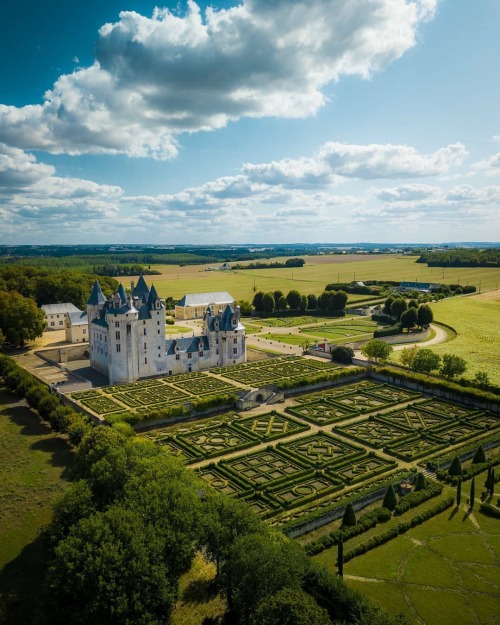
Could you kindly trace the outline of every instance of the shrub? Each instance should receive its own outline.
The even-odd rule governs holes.
[[[459,457],[455,456],[448,470],[449,475],[452,476],[462,476],[463,473],[462,468]]]
[[[415,488],[416,491],[420,491],[424,489],[426,485],[426,482],[424,474],[420,471],[417,475],[416,483]]]
[[[346,346],[338,345],[332,349],[331,353],[332,361],[337,362],[343,364],[352,364],[352,359],[354,355],[354,350],[351,348]]]
[[[342,521],[342,525],[346,527],[352,526],[356,525],[356,516],[353,507],[352,503],[348,503],[345,510]]]
[[[398,502],[397,501],[397,497],[394,488],[391,484],[388,488],[385,495],[383,500],[382,507],[387,509],[391,511],[394,511]]]
[[[405,497],[401,498],[399,504],[395,506],[394,513],[396,515],[402,514],[412,508],[417,506],[431,498],[441,494],[443,486],[435,482],[430,482],[425,489],[407,494]]]
[[[473,464],[484,463],[486,462],[486,458],[484,450],[481,443],[477,449],[472,461]]]
[[[489,503],[480,503],[479,511],[488,516],[490,516],[495,518],[500,519],[500,508],[497,507]]]

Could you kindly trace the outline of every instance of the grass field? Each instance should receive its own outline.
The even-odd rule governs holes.
[[[394,540],[348,562],[343,569],[347,584],[371,597],[374,601],[393,614],[404,613],[411,625],[495,625],[500,611],[500,578],[498,574],[500,537],[500,521],[485,516],[477,511],[479,501],[473,513],[469,514],[464,502],[459,510],[454,508],[443,513]],[[476,477],[476,484],[483,484],[485,474]]]
[[[500,290],[488,294],[451,298],[432,304],[433,313],[436,320],[452,326],[457,332],[456,339],[440,345],[431,346],[433,350],[441,356],[446,353],[455,354],[464,358],[469,363],[465,376],[471,379],[478,370],[486,371],[493,383],[500,384]]]
[[[161,297],[179,298],[186,293],[221,291],[227,290],[237,299],[252,300],[254,293],[253,289],[265,291],[281,290],[285,293],[292,289],[296,289],[305,294],[312,293],[320,295],[327,283],[359,281],[372,279],[383,280],[400,280],[429,282],[471,284],[479,286],[480,281],[483,290],[500,287],[500,269],[490,268],[444,268],[429,268],[426,264],[416,264],[417,256],[387,255],[374,256],[336,255],[334,256],[304,256],[306,264],[301,268],[231,271],[206,271],[209,265],[186,266],[154,265],[155,269],[161,271],[162,275],[147,277],[148,284],[153,281]]]
[[[25,404],[4,390],[0,389],[0,608],[0,623],[7,625],[32,623],[33,610],[40,601],[43,592],[42,583],[47,555],[41,533],[51,519],[52,505],[61,495],[69,484],[66,480],[68,468],[72,461],[72,454],[64,439],[53,434]]]

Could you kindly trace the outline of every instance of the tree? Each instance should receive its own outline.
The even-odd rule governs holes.
[[[1,329],[0,330],[0,349],[1,349],[5,341],[5,337]]]
[[[424,474],[422,472],[418,472],[417,475],[416,483],[415,488],[416,492],[424,489],[426,485],[426,482]]]
[[[475,497],[475,478],[472,478],[470,488],[470,492],[469,505],[470,509],[474,509]]]
[[[463,472],[459,457],[455,456],[452,461],[448,469],[448,474],[452,476],[462,476]]]
[[[411,299],[408,303],[408,307],[410,308],[414,308],[414,309],[418,310],[419,305],[417,301],[415,299]]]
[[[429,373],[439,368],[441,360],[438,354],[434,353],[431,349],[424,348],[422,349],[418,349],[414,356],[412,364],[410,368],[414,371],[422,373]]]
[[[275,307],[280,310],[279,301],[283,296],[284,298],[284,294],[281,290],[277,290],[272,294],[274,295],[275,303]]]
[[[270,292],[266,292],[268,293],[264,293],[262,300],[262,312],[268,313],[272,313],[274,310],[274,304],[275,306],[274,298],[273,294]]]
[[[390,316],[392,314],[391,311],[392,303],[396,300],[395,296],[391,295],[385,300],[383,308],[383,313]]]
[[[54,507],[53,519],[50,528],[50,533],[55,543],[64,538],[68,535],[71,528],[77,525],[81,519],[87,518],[97,511],[91,490],[88,484],[85,480],[80,480],[72,484],[72,485],[56,503]]]
[[[394,300],[391,305],[391,316],[399,320],[403,312],[407,310],[408,306],[406,300],[401,297]]]
[[[341,290],[337,291],[332,291],[331,293],[329,306],[332,311],[340,311],[344,310],[348,300],[348,295],[345,291]]]
[[[351,364],[354,356],[354,351],[351,347],[340,345],[336,345],[331,351],[332,361],[337,362],[343,364]]]
[[[448,379],[455,377],[464,373],[467,367],[466,361],[460,357],[452,354],[445,354],[442,358],[442,365],[440,371],[441,374]]]
[[[419,305],[417,312],[417,321],[418,325],[422,328],[427,325],[433,322],[433,314],[432,310],[430,306],[426,304]]]
[[[251,315],[252,310],[252,306],[249,301],[245,300],[241,300],[240,302],[239,300],[240,311],[242,315],[247,316]]]
[[[417,311],[414,307],[410,307],[405,311],[401,315],[400,320],[402,327],[407,329],[408,331],[417,324]]]
[[[489,493],[492,498],[494,494],[495,480],[495,468],[493,467],[492,466],[491,470],[489,488]]]
[[[49,567],[48,582],[62,622],[72,625],[82,625],[89,623],[116,625],[131,623],[142,625],[155,625],[168,620],[175,601],[178,581],[171,573],[165,561],[163,540],[152,526],[142,520],[140,514],[113,505],[106,512],[94,514],[81,520],[55,548],[55,558]]]
[[[286,310],[287,306],[287,300],[285,296],[283,295],[279,298],[278,303],[278,310],[282,311]]]
[[[252,303],[254,307],[257,312],[263,312],[263,299],[264,293],[261,291],[259,291],[255,293]]]
[[[299,291],[294,289],[289,291],[287,295],[287,302],[290,309],[298,309],[300,305],[301,299],[301,295]]]
[[[393,349],[391,345],[379,339],[372,339],[366,343],[363,347],[361,351],[367,358],[376,360],[374,361],[378,363],[378,360],[386,360],[389,356],[392,353]]]
[[[317,299],[317,305],[319,309],[324,311],[328,310],[330,299],[330,292],[328,291],[324,291]]]
[[[260,521],[251,508],[240,501],[218,494],[208,496],[203,505],[203,509],[201,517],[202,535],[202,541],[207,557],[216,564],[217,573],[219,572],[221,563],[225,560],[234,543],[239,537],[255,533],[259,530]]]
[[[306,295],[302,295],[301,298],[299,306],[300,311],[303,312],[307,310],[308,301]]]
[[[5,339],[16,347],[23,347],[27,341],[32,340],[43,335],[46,325],[45,312],[38,308],[34,300],[28,297],[25,297],[15,291],[0,291],[0,330]]]
[[[413,347],[403,349],[401,352],[400,359],[402,365],[411,369],[412,369],[413,362],[416,355],[420,348],[416,345],[412,346]]]
[[[307,296],[308,302],[308,309],[311,310],[316,310],[318,306],[317,296],[314,294],[310,294]]]
[[[343,545],[343,536],[341,532],[340,537],[338,543],[338,550],[337,559],[338,573],[340,577],[343,577],[344,552]]]
[[[462,484],[462,480],[459,476],[457,483],[456,502],[457,507],[459,507],[461,502],[461,492]]]
[[[489,375],[484,371],[479,371],[475,374],[474,381],[475,383],[479,385],[481,389],[484,389],[488,387],[490,383]],[[0,347],[1,345],[1,340],[0,342]]]
[[[472,462],[472,464],[484,463],[486,462],[486,458],[483,446],[480,444],[477,449],[474,455]]]
[[[301,547],[278,532],[268,531],[240,537],[234,543],[222,568],[222,580],[230,609],[234,612],[238,623],[247,625],[260,602],[286,588],[298,591],[301,587],[303,577],[309,566],[309,560]]]
[[[352,526],[356,525],[356,517],[354,509],[352,503],[349,502],[346,507],[344,513],[342,521],[342,526]]]
[[[390,485],[387,490],[383,501],[382,506],[393,512],[398,502],[397,497],[393,485]]]
[[[257,607],[255,614],[252,620],[252,625],[330,625],[331,621],[326,610],[320,607],[312,597],[301,589],[296,589],[284,588],[276,593],[274,596],[270,596],[260,602]]]

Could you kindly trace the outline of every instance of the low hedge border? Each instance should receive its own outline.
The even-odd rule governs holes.
[[[463,446],[451,453],[447,453],[443,456],[437,455],[432,456],[427,462],[427,468],[435,472],[437,472],[444,464],[446,469],[457,454],[460,458],[464,455],[476,450],[479,445],[484,445],[488,443],[498,441],[500,446],[500,438],[498,433],[487,438],[481,439],[473,443]]]
[[[434,507],[414,517],[409,521],[400,523],[396,526],[379,535],[374,537],[368,541],[359,545],[350,551],[344,554],[343,561],[344,563],[377,547],[408,531],[408,530],[421,524],[440,513],[448,509],[454,505],[455,499],[451,496],[441,502]]]
[[[414,491],[404,496],[396,506],[394,512],[395,515],[400,515],[428,500],[441,494],[443,489],[442,485],[432,481],[429,481],[426,487],[419,491]]]
[[[486,515],[497,519],[500,519],[500,508],[493,505],[485,502],[486,503],[481,503],[479,508],[480,512],[481,512]]]
[[[437,471],[436,476],[441,480],[453,485],[456,485],[459,477],[461,478],[462,482],[470,479],[489,468],[500,464],[500,453],[494,456],[484,463],[480,463],[472,464],[462,470],[462,476],[456,476],[449,475],[447,470],[443,469]]]

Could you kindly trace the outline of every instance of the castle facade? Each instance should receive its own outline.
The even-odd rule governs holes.
[[[149,288],[142,275],[128,296],[121,284],[116,293],[107,299],[102,292],[99,282],[95,282],[87,304],[90,365],[107,376],[110,384],[128,383],[143,378],[204,370],[214,367],[246,362],[246,348],[245,329],[240,320],[239,308],[228,305],[222,309],[210,304],[204,313],[203,335],[171,340],[165,339],[165,309],[154,287]]]

